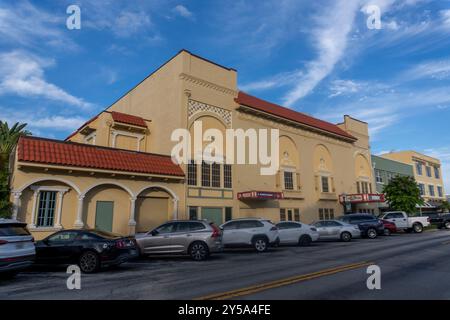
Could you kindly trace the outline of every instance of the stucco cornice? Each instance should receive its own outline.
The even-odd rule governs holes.
[[[227,94],[234,96],[232,97],[237,97],[238,93],[238,91],[227,87],[221,86],[211,82],[202,79],[185,73],[181,73],[179,76],[181,80],[182,80],[198,85],[205,87]]]

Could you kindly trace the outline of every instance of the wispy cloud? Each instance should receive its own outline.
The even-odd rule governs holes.
[[[83,108],[89,108],[93,106],[91,103],[85,101],[81,98],[75,97],[56,85],[49,82],[45,79],[44,69],[54,65],[54,61],[38,57],[23,51],[14,51],[0,54],[0,95],[11,94],[23,97],[38,97],[60,102]]]
[[[329,96],[330,97],[334,97],[342,95],[350,94],[354,94],[360,91],[365,84],[365,83],[358,82],[354,80],[347,80],[340,79],[332,81],[329,88],[331,92]]]
[[[435,60],[423,62],[416,65],[404,72],[401,76],[405,81],[409,80],[426,79],[432,79],[441,80],[446,79],[450,77],[450,59],[443,59],[439,60]]]
[[[57,16],[33,5],[27,1],[14,1],[12,5],[5,2],[0,5],[0,42],[13,44],[27,47],[40,48],[44,45],[72,51],[80,49],[75,42],[74,43],[65,31],[65,15],[63,14]]]
[[[194,14],[187,8],[183,5],[179,4],[174,7],[172,11],[176,14],[182,17],[190,20],[194,20],[195,18]]]
[[[246,91],[256,91],[282,87],[290,85],[297,80],[302,76],[302,72],[298,70],[293,71],[279,74],[267,79],[252,82],[240,85],[240,89]]]

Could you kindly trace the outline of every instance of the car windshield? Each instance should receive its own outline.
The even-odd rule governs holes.
[[[0,224],[0,236],[26,236],[30,235],[24,224]]]
[[[103,238],[111,239],[115,239],[123,237],[121,235],[110,232],[105,231],[101,230],[91,230],[89,232],[99,236]]]

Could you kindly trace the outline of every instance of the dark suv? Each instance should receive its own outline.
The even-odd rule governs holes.
[[[430,223],[437,225],[438,228],[441,229],[445,228],[446,229],[450,229],[450,214],[444,214],[437,217],[433,218],[430,219]]]
[[[372,215],[368,214],[348,214],[343,216],[339,217],[339,220],[350,224],[357,225],[361,231],[361,236],[370,238],[371,239],[375,238],[379,235],[384,235],[384,226],[382,222],[378,219]]]

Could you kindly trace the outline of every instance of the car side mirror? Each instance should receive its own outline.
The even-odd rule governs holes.
[[[155,236],[159,234],[159,232],[155,230],[153,230],[153,232],[152,230],[150,234],[153,236]]]

